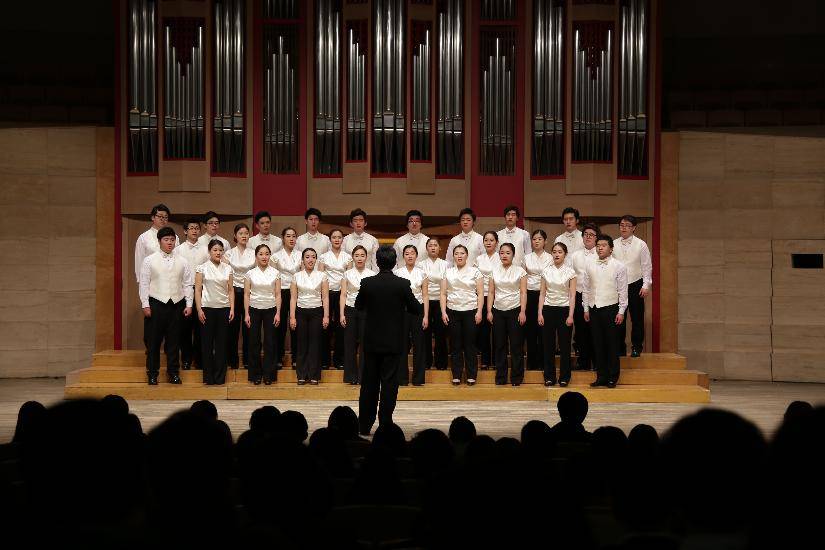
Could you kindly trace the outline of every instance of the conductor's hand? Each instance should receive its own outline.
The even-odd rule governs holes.
[[[324,329],[328,328],[329,324],[329,318],[328,316],[324,316],[322,320],[322,325]]]
[[[295,330],[297,326],[297,322],[295,317],[290,317],[289,325],[291,330]]]
[[[183,312],[184,317],[190,317],[192,313],[192,307],[186,307]]]
[[[449,325],[449,318],[447,314],[446,313],[442,313],[442,320],[445,326],[448,325]]]
[[[207,323],[206,322],[206,318],[205,314],[202,309],[199,309],[198,311],[198,315],[199,321],[203,324]]]
[[[249,314],[246,314],[244,320],[244,322],[247,328],[250,328],[251,326],[251,319]]]
[[[144,317],[149,318],[151,318],[151,308],[147,307],[146,306],[143,310]]]
[[[615,324],[617,325],[621,325],[624,319],[624,315],[622,314],[617,314],[616,318],[615,319]]]

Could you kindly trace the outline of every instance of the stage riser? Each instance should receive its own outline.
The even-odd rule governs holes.
[[[652,384],[671,385],[697,385],[708,388],[707,375],[698,371],[684,370],[644,369],[628,369],[621,373],[620,384],[625,385],[648,385]],[[137,383],[146,381],[146,372],[141,368],[119,367],[96,367],[71,372],[67,377],[67,384],[106,382],[106,383]],[[428,370],[425,376],[425,384],[450,384],[452,377],[450,371]],[[587,371],[573,371],[571,381],[575,385],[587,385],[595,379],[595,373]],[[201,384],[203,379],[202,370],[180,371],[180,376],[184,384]],[[343,383],[343,370],[324,370],[321,377],[321,383]],[[227,371],[227,383],[248,383],[248,371],[242,369]],[[278,384],[296,383],[298,374],[292,369],[283,369],[278,372]],[[526,371],[524,379],[524,385],[536,384],[543,385],[544,380],[542,371]],[[477,381],[479,385],[493,385],[495,381],[495,371],[479,371]],[[162,367],[159,379],[166,380],[166,370]]]

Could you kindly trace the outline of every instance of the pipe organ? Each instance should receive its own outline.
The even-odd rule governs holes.
[[[465,21],[463,0],[442,0],[439,4],[437,16],[438,46],[436,63],[438,68],[437,118],[436,141],[437,139],[436,174],[445,176],[458,175],[464,173],[464,45]]]
[[[166,159],[196,159],[203,158],[205,149],[204,134],[204,86],[203,69],[204,65],[203,21],[195,18],[168,18],[163,21],[164,51],[164,95],[165,107],[163,119],[164,153]]]
[[[213,88],[214,100],[213,123],[213,165],[216,173],[243,173],[245,169],[244,99],[245,9],[245,0],[215,0],[214,51],[214,69]]]
[[[127,161],[129,173],[148,173],[157,171],[158,161],[158,150],[157,146],[158,124],[156,89],[156,37],[157,5],[154,0],[129,0],[129,37],[128,41],[129,67],[128,120],[128,142]]]
[[[316,5],[316,26],[315,30],[317,45],[315,55],[315,126],[314,146],[315,173],[326,175],[341,173],[341,114],[340,95],[341,75],[341,15],[340,2],[333,0],[317,0]]]
[[[618,129],[619,171],[621,175],[636,176],[644,176],[648,174],[647,78],[648,66],[647,9],[647,0],[622,0],[620,4],[620,95]]]
[[[406,104],[405,44],[406,24],[406,0],[373,0],[373,29],[372,112],[372,169],[375,174],[403,174],[406,170],[406,136],[405,132]]]

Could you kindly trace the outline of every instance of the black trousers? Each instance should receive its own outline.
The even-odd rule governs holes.
[[[558,336],[558,348],[560,352],[559,365],[559,380],[569,382],[571,377],[571,327],[567,326],[566,321],[569,311],[569,306],[548,306],[544,305],[542,311],[545,323],[542,328],[543,350],[555,350]],[[544,353],[544,380],[556,382],[555,353]]]
[[[526,321],[524,327],[527,355],[527,370],[541,370],[543,367],[543,348],[540,328],[537,322],[539,303],[540,291],[527,290]],[[554,354],[556,350],[549,350],[549,353]]]
[[[483,303],[483,314],[481,323],[477,326],[476,335],[477,333],[476,346],[481,358],[481,364],[485,366],[489,366],[493,365],[493,351],[492,339],[493,325],[486,319],[487,303],[488,297],[485,295]]]
[[[323,307],[309,308],[296,307],[297,367],[297,375],[299,380],[313,380],[320,381],[321,377],[320,350],[323,333],[322,323],[323,319]]]
[[[583,297],[582,292],[576,292],[576,302],[574,312],[574,326],[575,330],[574,337],[574,346],[578,352],[577,368],[584,370],[590,370],[593,356],[593,345],[590,324],[584,320]]]
[[[424,355],[425,353],[425,365],[429,368],[435,367],[440,370],[445,370],[448,364],[447,341],[447,328],[443,323],[441,317],[440,300],[429,300],[429,318],[428,327],[424,334],[425,344]]]
[[[413,355],[412,383],[418,385],[424,384],[426,368],[424,350],[425,343],[422,325],[423,321],[423,314],[412,314],[406,311],[404,319],[405,326],[403,331],[407,336],[407,352],[411,344]],[[399,366],[398,373],[400,385],[409,385],[408,353],[403,353],[399,360]]]
[[[631,343],[632,349],[642,350],[644,345],[644,327],[645,305],[644,299],[638,295],[643,285],[643,279],[640,279],[628,285],[628,305],[626,313],[622,323],[618,328],[617,333],[619,340],[619,354],[623,356],[627,355],[626,338],[626,329],[628,317],[630,317],[631,323]]]
[[[161,344],[165,342],[164,350],[167,358],[167,372],[169,376],[179,374],[179,341],[181,321],[183,317],[183,311],[185,307],[185,299],[173,304],[171,300],[165,303],[150,297],[149,301],[151,314],[148,376],[158,376],[160,368],[160,352]]]
[[[365,320],[365,313],[349,306],[345,306],[345,314],[347,321],[344,336],[344,382],[351,382],[360,383],[364,371],[365,359],[365,355],[362,347],[359,353],[359,344],[362,346],[364,342]]]
[[[592,306],[589,311],[593,342],[594,356],[598,379],[603,381],[618,380],[620,371],[618,339],[616,335],[617,329],[615,322],[615,318],[618,313],[618,304],[597,308]]]
[[[276,380],[276,374],[275,364],[276,358],[275,350],[276,330],[274,323],[276,308],[258,309],[250,306],[249,310],[251,325],[249,329],[250,333],[248,380],[253,381],[258,380],[262,377],[268,380]],[[263,333],[263,363],[261,359],[262,335]]]
[[[240,363],[238,352],[238,344],[239,334],[242,338],[242,356],[244,366],[248,365],[249,356],[248,349],[249,332],[244,321],[244,288],[234,287],[234,295],[235,315],[229,326],[227,349],[227,364],[237,367]]]
[[[524,376],[524,355],[523,343],[524,335],[523,326],[518,323],[518,318],[520,306],[512,309],[504,311],[493,309],[493,328],[496,374],[495,378],[496,384],[507,384],[507,364],[508,340],[511,362],[510,383],[522,383]]]
[[[205,308],[203,310],[207,321],[200,326],[201,335],[200,339],[203,375],[204,384],[225,384],[227,366],[226,355],[226,348],[229,323],[228,319],[230,308]]]
[[[335,291],[329,290],[329,304],[330,312],[328,328],[324,332],[324,347],[322,353],[322,367],[330,366],[330,357],[332,354],[332,366],[339,367],[344,364],[344,329],[340,324],[340,303],[341,295],[340,291]]]
[[[462,311],[456,311],[448,308],[447,312],[449,320],[450,347],[452,363],[452,375],[454,379],[460,379],[466,367],[467,379],[477,379],[477,363],[475,343],[476,335],[476,326],[474,320],[476,310]]]
[[[193,314],[188,317],[184,317],[181,323],[180,352],[182,363],[194,366],[196,364],[200,367],[202,363],[200,339],[201,335],[200,322],[197,314],[193,307]]]
[[[286,336],[288,329],[290,336],[290,350],[292,361],[292,367],[295,369],[297,352],[297,332],[289,329],[290,302],[291,296],[290,289],[281,289],[281,307],[279,311],[281,317],[279,326],[276,329],[276,355],[278,364],[283,364],[286,350]]]
[[[376,419],[376,412],[380,426],[392,423],[392,416],[397,403],[398,384],[399,353],[375,353],[367,352],[365,360],[359,399],[359,428],[363,434],[370,431]]]
[[[146,369],[148,373],[150,366],[149,352],[151,345],[151,318],[144,315],[143,322],[143,343],[144,343],[146,359],[145,358]]]

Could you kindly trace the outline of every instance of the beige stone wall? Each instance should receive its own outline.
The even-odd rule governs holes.
[[[61,376],[73,369],[88,366],[95,344],[95,268],[96,242],[97,130],[93,128],[31,128],[27,129],[0,129],[0,203],[3,213],[0,219],[0,285],[0,377]]]
[[[692,132],[681,132],[679,145],[678,212],[678,350],[688,356],[692,367],[708,371],[713,377],[733,379],[812,381],[825,382],[825,315],[816,309],[825,291],[825,270],[798,270],[790,268],[790,255],[794,252],[825,251],[825,138]]]

